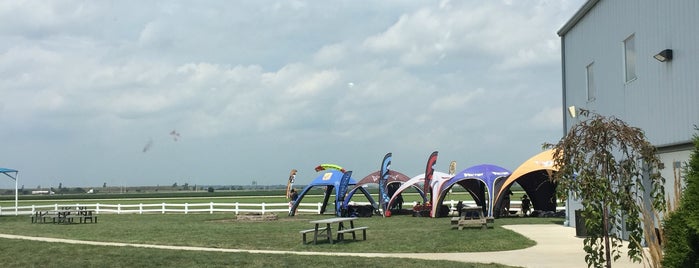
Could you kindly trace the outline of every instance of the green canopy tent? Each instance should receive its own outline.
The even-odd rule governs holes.
[[[9,177],[13,179],[15,182],[15,215],[19,214],[18,213],[18,189],[17,184],[18,186],[17,177],[18,171],[13,169],[4,168],[0,168],[0,173],[4,174]],[[10,174],[14,173],[14,176]]]

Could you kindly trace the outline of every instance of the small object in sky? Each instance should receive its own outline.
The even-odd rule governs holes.
[[[349,82],[348,84],[347,82],[347,86],[350,88],[354,87],[354,83],[353,82]]]
[[[144,147],[142,151],[144,153],[148,151],[149,151],[153,144],[153,142],[152,138],[150,139],[149,140]]]
[[[180,137],[180,132],[179,134],[176,130],[172,130],[170,133],[170,134],[173,138],[174,141],[178,141],[178,140]]]

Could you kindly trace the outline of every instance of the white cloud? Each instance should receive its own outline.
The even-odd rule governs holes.
[[[464,149],[508,167],[535,152],[510,150],[527,146],[511,143],[536,144],[559,135],[560,113],[558,91],[560,75],[551,75],[558,67],[559,47],[555,31],[571,11],[566,1],[503,2],[499,1],[380,2],[369,5],[359,2],[321,3],[283,2],[273,5],[261,1],[231,5],[228,1],[191,4],[149,2],[140,4],[91,2],[72,5],[8,1],[0,3],[0,67],[0,121],[6,124],[0,138],[8,144],[7,152],[19,152],[6,165],[22,169],[26,180],[47,186],[57,176],[86,183],[124,177],[128,184],[162,184],[185,178],[201,178],[200,184],[246,184],[264,168],[268,177],[254,178],[262,183],[276,183],[278,176],[293,167],[304,171],[322,161],[336,160],[362,174],[372,172],[383,154],[393,150],[397,165],[407,174],[424,169],[424,160],[431,151],[438,150],[446,157],[464,157]],[[56,166],[83,166],[79,173],[49,173]],[[183,134],[179,143],[163,142],[172,128]],[[144,157],[142,147],[151,137],[156,145]],[[135,172],[126,176],[113,166],[131,166]],[[62,154],[71,151],[70,160]]]
[[[346,60],[348,50],[346,46],[342,44],[333,44],[322,47],[319,51],[315,53],[314,58],[314,62],[320,65],[328,65],[340,63]]]
[[[562,125],[563,116],[561,106],[551,107],[543,108],[531,117],[528,121],[528,125],[540,128],[560,130]]]
[[[446,96],[438,98],[431,103],[431,108],[435,110],[455,110],[468,108],[468,105],[475,100],[475,99],[484,95],[485,91],[483,88],[479,88],[471,91],[463,91],[455,92]]]

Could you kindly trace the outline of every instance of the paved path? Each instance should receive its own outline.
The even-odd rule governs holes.
[[[540,225],[509,225],[503,227],[519,233],[535,241],[537,245],[529,248],[517,250],[494,252],[444,253],[354,253],[332,252],[307,252],[260,250],[250,250],[200,247],[176,246],[89,241],[66,239],[0,234],[0,238],[76,244],[82,244],[104,246],[124,246],[144,248],[197,251],[222,252],[240,252],[274,254],[321,255],[336,256],[387,257],[409,258],[433,260],[448,260],[462,262],[497,263],[514,266],[539,268],[556,267],[576,267],[587,268],[584,258],[585,254],[582,248],[583,239],[575,237],[575,228],[549,224]],[[644,267],[639,263],[633,263],[623,257],[612,265],[616,268],[637,267]]]

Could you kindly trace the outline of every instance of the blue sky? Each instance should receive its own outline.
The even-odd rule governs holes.
[[[392,168],[409,176],[423,173],[431,151],[440,151],[436,169],[447,172],[450,161],[457,161],[457,170],[484,163],[499,165],[511,170],[540,151],[543,142],[557,142],[562,134],[560,39],[555,33],[585,1],[264,1],[65,1],[5,1],[0,4],[0,134],[1,143],[0,166],[19,170],[20,183],[28,188],[55,186],[89,187],[107,185],[236,184],[284,184],[290,169],[298,169],[297,183],[309,183],[316,175],[313,168],[320,163],[336,163],[351,171],[359,178],[377,170],[385,153],[393,152]],[[0,188],[12,188],[12,180],[0,181]]]

